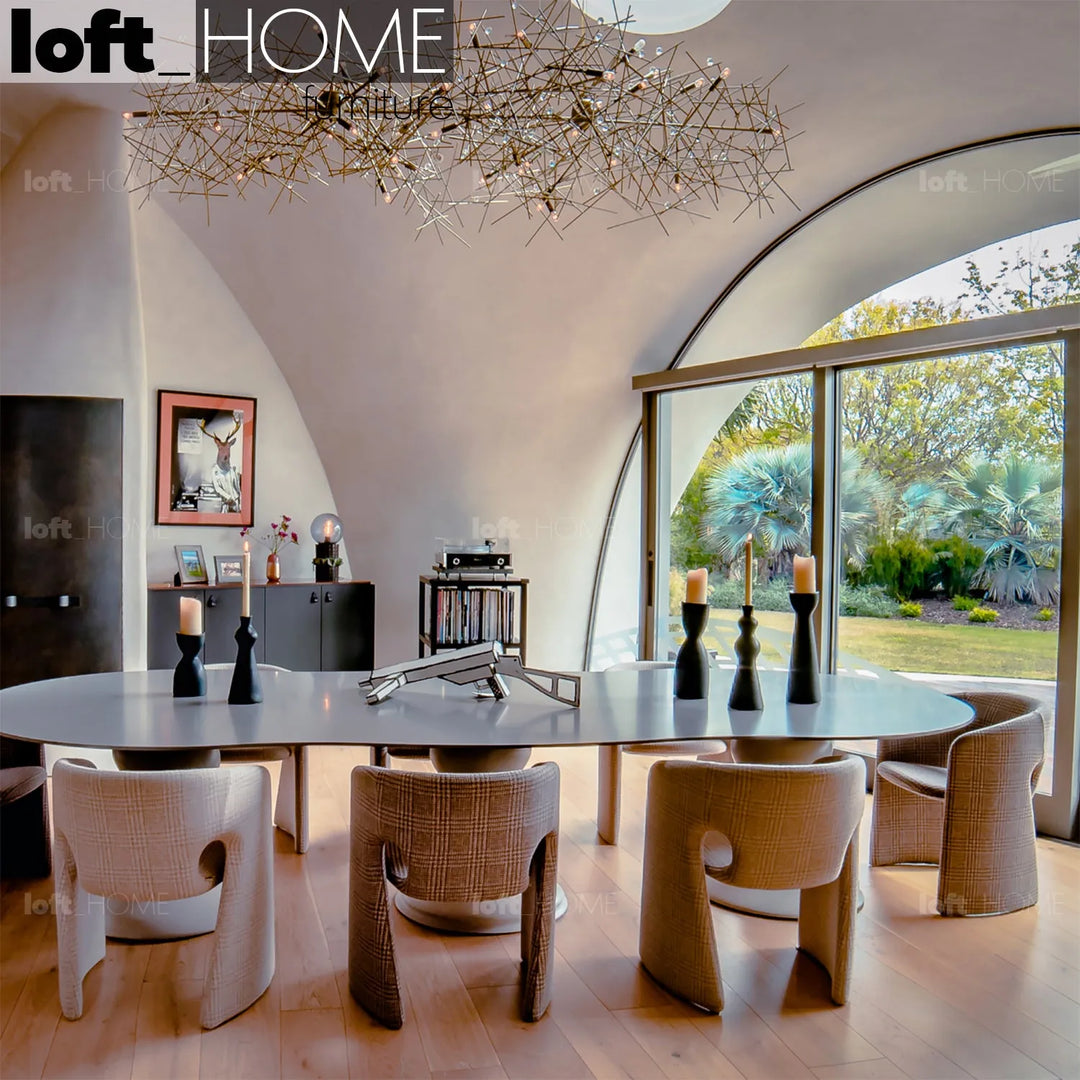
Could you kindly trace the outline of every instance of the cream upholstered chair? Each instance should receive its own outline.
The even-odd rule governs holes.
[[[213,946],[202,991],[201,1024],[213,1028],[250,1006],[267,989],[275,969],[270,777],[263,767],[145,772],[103,771],[64,759],[54,765],[53,780],[59,989],[62,1012],[67,1019],[78,1019],[83,1013],[82,983],[86,974],[105,954],[105,905],[115,911],[116,901],[137,905],[201,895],[223,883]],[[91,903],[87,893],[106,899]]]
[[[715,1014],[725,1004],[705,874],[731,885],[757,889],[801,889],[798,929],[799,947],[820,962],[831,976],[831,1000],[843,1005],[848,994],[857,902],[858,832],[865,799],[865,768],[860,759],[840,755],[809,765],[752,765],[682,761],[657,762],[649,773],[640,932],[641,964],[669,991]],[[709,832],[722,833],[731,853],[726,866],[705,866],[703,850]]]
[[[486,773],[424,773],[358,766],[352,773],[348,986],[355,1000],[388,1028],[401,1028],[404,1017],[389,914],[387,879],[411,898],[451,903],[496,900],[522,893],[520,1010],[523,1020],[535,1021],[545,1013],[550,1001],[549,979],[553,971],[559,805],[559,769],[551,762],[527,769]]]
[[[621,753],[633,753],[651,755],[677,754],[682,755],[708,755],[710,760],[731,760],[727,744],[720,740],[688,740],[657,743],[602,745],[598,747],[598,779],[597,832],[602,841],[609,844],[617,844],[620,824],[621,780]],[[674,667],[673,662],[657,661],[631,661],[615,663],[605,671],[649,670],[670,669]]]
[[[309,779],[307,747],[303,745],[258,747],[224,748],[220,750],[221,764],[282,761],[273,818],[275,826],[293,837],[295,852],[305,853],[308,846],[308,797]],[[285,672],[289,669],[274,665],[258,664],[258,670],[266,672]],[[226,663],[205,664],[206,670],[219,670],[232,669],[234,665]]]
[[[905,863],[940,863],[936,909],[943,915],[1007,913],[1038,902],[1033,795],[1044,760],[1045,722],[1037,700],[1009,693],[977,692],[952,695],[973,705],[975,717],[962,729],[938,734],[879,740],[870,847],[871,866]]]

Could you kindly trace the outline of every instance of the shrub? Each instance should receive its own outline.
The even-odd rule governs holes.
[[[754,584],[753,600],[756,610],[791,612],[789,595],[793,583],[781,577],[764,584]],[[744,597],[744,585],[742,579],[710,578],[709,602],[713,608],[738,610],[742,606]]]
[[[673,566],[669,570],[669,614],[676,615],[681,614],[681,605],[685,601],[686,587],[685,575]]]
[[[889,596],[881,586],[874,585],[866,586],[854,586],[843,582],[840,587],[839,602],[839,614],[845,616],[880,618],[888,618],[897,613],[897,602]]]
[[[935,555],[926,544],[912,535],[900,533],[892,540],[880,540],[868,549],[864,566],[853,575],[853,585],[879,585],[897,599],[906,599],[929,592],[928,576],[935,564]]]
[[[999,614],[996,610],[987,608],[977,607],[969,611],[969,621],[975,623],[991,623],[997,620]]]
[[[916,602],[908,601],[899,604],[898,611],[901,616],[905,618],[919,618],[923,612],[922,604]]]
[[[953,609],[959,611],[965,611],[970,612],[979,606],[978,601],[973,597],[957,595],[953,597]]]
[[[940,586],[947,598],[968,592],[975,576],[985,560],[985,553],[982,548],[959,535],[952,535],[946,538],[931,541],[928,546],[935,560],[929,571],[925,584],[930,588]]]
[[[1050,608],[1044,606],[1034,617],[1035,620],[1043,622],[1049,622],[1053,620],[1055,612]]]

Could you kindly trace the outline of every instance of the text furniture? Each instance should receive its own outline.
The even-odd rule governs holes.
[[[251,621],[259,636],[255,644],[256,661],[299,671],[338,671],[374,668],[375,625],[374,586],[369,582],[354,581],[333,584],[291,583],[251,586]],[[205,663],[234,663],[238,649],[233,636],[239,624],[242,590],[239,584],[208,586],[151,586],[148,593],[147,644],[149,669],[174,667],[179,657],[175,636],[178,626],[179,596],[195,597],[203,603],[205,642],[202,658]]]
[[[105,956],[105,907],[148,905],[202,895],[222,885],[212,952],[208,958],[201,1010],[201,1026],[212,1029],[248,1007],[266,990],[274,974],[273,861],[269,774],[259,765],[226,770],[200,769],[139,773],[99,771],[89,765],[61,759],[53,768],[53,783],[56,844],[56,906],[59,990],[62,1012],[71,1021],[83,1013],[82,983],[87,972]]]
[[[388,878],[405,898],[451,903],[483,902],[521,895],[521,981],[519,1008],[523,1021],[537,1021],[548,1009],[554,960],[554,929],[559,810],[559,769],[548,762],[530,769],[472,774],[430,774],[359,766],[352,772],[349,932],[349,987],[354,998],[374,1017],[390,1028],[401,1028],[404,1017],[396,966],[387,891]]]
[[[642,964],[669,991],[710,1012],[719,1014],[725,1001],[706,879],[711,876],[736,887],[764,890],[800,890],[798,946],[819,961],[830,974],[832,1001],[844,1005],[848,993],[857,901],[858,863],[858,832],[865,796],[865,768],[860,760],[842,755],[811,765],[758,766],[751,769],[733,763],[659,761],[649,770],[639,947]],[[723,835],[727,851],[722,865],[710,866],[703,849],[709,831]]]
[[[911,862],[940,863],[936,910],[942,915],[1004,914],[1037,903],[1038,895],[1033,797],[1044,760],[1045,725],[1038,701],[1022,695],[978,692],[955,695],[975,709],[974,718],[958,732],[878,740],[877,778],[873,798],[870,862],[872,866]]]

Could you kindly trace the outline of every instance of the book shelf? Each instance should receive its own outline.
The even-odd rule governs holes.
[[[491,640],[498,640],[507,651],[514,651],[525,661],[528,579],[496,573],[452,572],[445,575],[420,575],[418,608],[419,658]]]

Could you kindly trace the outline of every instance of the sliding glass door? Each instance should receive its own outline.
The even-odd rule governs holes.
[[[1080,312],[1076,307],[1007,316],[638,377],[644,393],[641,657],[671,660],[683,635],[678,615],[688,569],[707,567],[712,614],[706,642],[720,665],[731,666],[738,608],[744,600],[744,541],[751,536],[756,609],[765,665],[786,666],[792,619],[787,597],[794,554],[817,553],[822,592],[821,651],[825,670],[874,672],[926,682],[947,693],[984,689],[1013,692],[1036,698],[1049,720],[1047,756],[1035,803],[1039,827],[1055,836],[1073,835],[1077,802],[1077,667],[1080,632]]]

